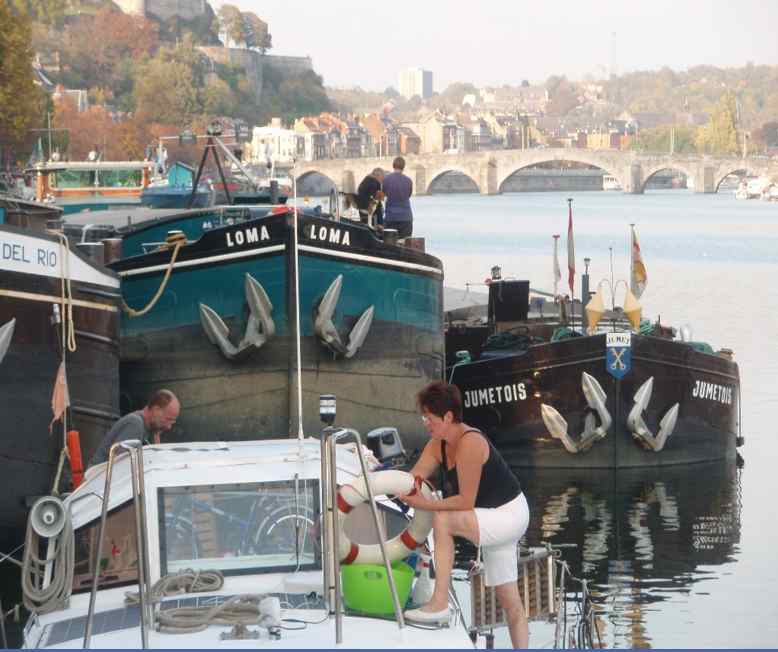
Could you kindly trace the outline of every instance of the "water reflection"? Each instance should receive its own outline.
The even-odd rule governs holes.
[[[528,545],[539,545],[542,540],[557,545],[568,545],[563,554],[575,576],[588,580],[596,603],[598,627],[603,645],[607,647],[652,647],[652,638],[647,618],[656,603],[681,600],[690,595],[695,584],[718,577],[717,566],[734,561],[740,539],[741,472],[734,463],[716,463],[685,467],[621,471],[535,470],[522,469],[520,475],[531,506],[532,519],[528,533]]]

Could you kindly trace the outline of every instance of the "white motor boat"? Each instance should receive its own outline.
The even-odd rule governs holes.
[[[609,175],[605,175],[603,178],[603,190],[608,191],[619,191],[623,189],[616,177]]]
[[[341,590],[339,570],[343,541],[388,551],[400,536],[387,543],[364,543],[356,535],[375,535],[377,522],[390,529],[408,522],[394,504],[368,499],[341,524],[322,506],[341,502],[329,479],[336,477],[338,485],[358,486],[362,471],[378,464],[360,445],[336,443],[341,431],[324,444],[312,439],[295,439],[140,446],[136,441],[116,445],[108,462],[88,470],[84,483],[63,501],[42,498],[31,511],[23,583],[25,602],[32,613],[24,631],[23,648],[216,648],[220,647],[281,648],[473,648],[473,643],[455,607],[449,627],[420,627],[404,623],[398,591],[391,591],[395,615],[371,616],[350,607],[345,582]],[[386,573],[383,590],[392,589],[391,573]],[[50,562],[35,561],[32,550]]]

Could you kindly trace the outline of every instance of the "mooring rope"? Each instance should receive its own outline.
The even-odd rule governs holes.
[[[167,237],[164,248],[168,248],[173,247],[173,252],[163,279],[157,291],[150,301],[144,308],[137,310],[129,306],[122,297],[121,302],[123,310],[132,318],[142,316],[149,312],[156,304],[161,297],[166,287],[168,282],[177,257],[180,250],[187,242],[185,234],[181,233],[177,233]]]

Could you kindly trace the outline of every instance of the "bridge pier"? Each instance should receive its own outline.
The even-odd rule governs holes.
[[[340,188],[342,192],[349,193],[356,193],[356,189],[355,176],[352,170],[345,170],[342,172]]]
[[[694,181],[696,182],[694,187],[695,193],[702,194],[712,194],[716,192],[716,179],[715,181],[716,168],[703,163],[698,166],[698,172]]]
[[[414,195],[419,196],[427,195],[428,193],[426,174],[426,168],[420,165],[418,165],[413,168],[413,173],[412,178]]]
[[[499,194],[499,189],[497,183],[497,163],[493,157],[488,160],[486,165],[481,170],[479,187],[482,195],[494,195]]]
[[[623,189],[625,193],[629,194],[640,195],[644,194],[643,172],[641,163],[633,162],[629,167],[627,175],[625,175],[627,179],[627,184]]]

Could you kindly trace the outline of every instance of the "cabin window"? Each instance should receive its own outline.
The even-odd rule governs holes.
[[[205,485],[159,489],[160,545],[161,573],[165,574],[187,569],[218,569],[227,574],[321,568],[318,521],[319,507],[319,488],[316,479],[234,485]]]
[[[52,188],[66,189],[69,188],[90,188],[96,186],[96,178],[97,172],[94,170],[81,170],[69,169],[59,171],[51,175],[51,179],[50,184]]]
[[[63,189],[74,188],[91,188],[95,187],[112,188],[140,188],[142,184],[143,173],[141,169],[70,169],[60,170],[52,174],[50,184],[52,188]]]
[[[102,548],[99,560],[101,572],[98,586],[103,587],[132,583],[136,583],[138,575],[135,518],[134,503],[129,502],[110,512],[107,516]],[[100,518],[75,531],[75,556],[73,590],[78,591],[91,589],[93,569],[92,565],[97,543]]]

